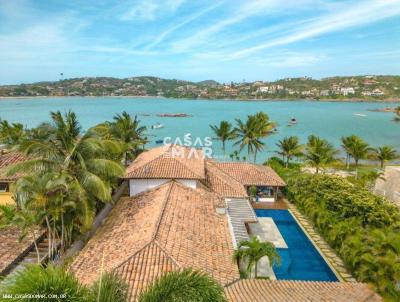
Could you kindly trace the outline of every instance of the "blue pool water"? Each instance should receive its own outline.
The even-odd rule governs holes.
[[[274,221],[283,237],[288,247],[287,249],[278,248],[278,252],[281,257],[281,266],[274,266],[274,271],[277,279],[292,280],[328,281],[337,281],[337,278],[319,253],[313,245],[288,210],[269,210],[261,209],[256,211],[257,217],[271,217]]]

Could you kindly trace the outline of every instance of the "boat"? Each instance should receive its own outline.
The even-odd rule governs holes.
[[[289,126],[297,124],[297,122],[296,118],[292,117],[289,122]]]
[[[365,117],[368,115],[359,113],[354,113],[355,116]]]
[[[156,142],[155,140],[156,144],[162,144],[163,142],[163,140],[156,140]]]
[[[164,125],[159,123],[156,124],[151,126],[152,129],[157,129],[164,128]]]

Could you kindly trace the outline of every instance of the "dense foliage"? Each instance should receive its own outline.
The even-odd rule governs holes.
[[[175,271],[167,274],[158,279],[149,287],[143,292],[139,298],[139,302],[195,302],[222,302],[226,301],[223,288],[213,279],[206,274],[198,271],[194,271],[190,269],[186,269],[182,271]]]
[[[296,173],[290,175],[287,179],[288,185],[287,189],[288,197],[303,213],[311,219],[320,233],[342,258],[347,266],[359,281],[372,283],[383,296],[397,302],[400,298],[399,284],[400,280],[400,210],[386,200],[371,193],[366,189],[350,183],[345,179],[336,176],[303,174]]]
[[[105,273],[94,283],[90,286],[81,285],[76,277],[70,272],[61,267],[56,267],[51,265],[45,268],[39,265],[31,265],[13,275],[8,276],[2,283],[0,289],[0,301],[25,301],[29,302],[44,301],[96,302],[127,302],[127,285],[114,274],[110,273]]]

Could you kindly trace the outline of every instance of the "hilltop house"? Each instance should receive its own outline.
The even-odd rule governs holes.
[[[266,188],[276,191],[285,184],[273,170],[267,167],[246,163],[221,163],[204,157],[202,151],[174,145],[167,145],[144,152],[126,169],[125,179],[129,182],[129,195],[119,200],[104,222],[82,250],[73,260],[70,269],[83,284],[90,284],[99,278],[102,271],[112,271],[128,284],[128,301],[136,301],[143,290],[156,279],[169,272],[186,268],[200,270],[210,275],[224,288],[227,299],[232,302],[247,301],[323,301],[380,301],[380,297],[364,285],[359,283],[282,281],[260,280],[241,280],[238,267],[231,259],[238,240],[249,238],[246,227],[247,223],[257,223],[257,218],[248,200],[248,186],[254,186],[261,191]]]

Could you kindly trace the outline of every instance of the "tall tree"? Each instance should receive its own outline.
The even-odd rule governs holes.
[[[341,138],[342,146],[342,147],[346,153],[346,167],[349,168],[351,157],[351,147],[354,142],[357,138],[357,136],[353,135],[344,137]]]
[[[305,158],[307,162],[316,168],[316,173],[318,173],[321,167],[327,164],[332,163],[336,160],[335,155],[337,154],[337,150],[327,141],[317,136],[312,135],[308,137],[308,142],[306,148]]]
[[[225,145],[226,141],[231,140],[236,138],[236,133],[232,126],[233,125],[226,121],[221,121],[219,127],[216,125],[210,125],[211,128],[215,134],[222,143],[222,149],[225,154]]]
[[[360,159],[365,159],[368,155],[371,150],[372,150],[370,146],[361,138],[357,136],[352,136],[352,137],[349,144],[349,153],[354,160],[356,169],[357,169],[358,165]]]
[[[6,120],[1,120],[0,118],[0,144],[4,144],[9,147],[15,146],[16,145],[20,143],[26,136],[26,130],[22,124],[20,123],[11,123],[11,124]]]
[[[383,147],[379,147],[373,150],[377,159],[380,161],[380,166],[383,170],[385,163],[385,162],[396,159],[398,156],[397,152],[396,151],[393,147],[387,146],[381,146]]]
[[[260,112],[254,115],[249,115],[245,123],[240,120],[241,119],[236,119],[237,126],[235,129],[238,139],[235,143],[235,145],[239,145],[241,152],[246,146],[248,155],[250,155],[250,153],[254,154],[254,163],[257,157],[257,153],[262,150],[265,144],[262,140],[264,138],[271,134],[273,129],[275,125],[271,120],[270,122],[268,115],[262,112]]]
[[[162,302],[185,301],[214,302],[226,302],[223,288],[216,281],[206,274],[202,272],[189,269],[185,269],[181,271],[174,271],[166,274],[158,279],[146,289],[141,294],[138,300],[140,302]]]
[[[276,144],[279,149],[278,154],[282,156],[283,162],[285,163],[285,167],[288,167],[290,160],[294,157],[298,157],[302,155],[302,152],[303,146],[299,144],[299,140],[298,137],[294,136],[289,136],[291,137],[286,137],[282,140],[278,141],[278,143]]]

